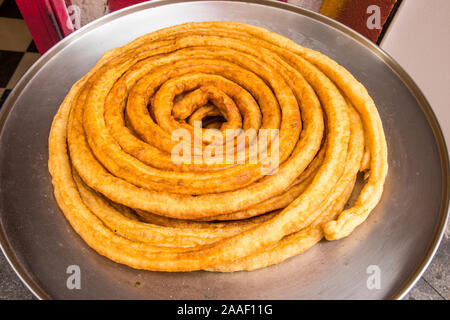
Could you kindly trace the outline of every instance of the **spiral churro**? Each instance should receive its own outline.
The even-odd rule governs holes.
[[[54,119],[49,139],[49,168],[58,205],[77,233],[97,252],[117,262],[139,269],[166,271],[204,270],[226,272],[257,269],[281,262],[308,249],[324,238],[334,240],[347,236],[364,221],[380,200],[387,171],[387,148],[381,121],[374,103],[367,91],[347,70],[323,54],[301,46],[282,36],[256,26],[233,22],[200,22],[174,26],[145,35],[124,46],[106,52],[93,69],[75,84],[66,97]],[[344,209],[351,194],[359,171],[371,172],[362,190],[350,208]],[[174,150],[179,153],[181,161],[174,161]]]

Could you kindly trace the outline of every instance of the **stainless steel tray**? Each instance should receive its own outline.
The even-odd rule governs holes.
[[[40,59],[26,74],[15,88],[1,111],[0,162],[0,238],[3,250],[17,273],[35,295],[40,298],[223,299],[357,299],[401,298],[414,284],[429,263],[441,239],[448,212],[449,188],[448,156],[439,126],[425,98],[407,74],[384,52],[364,38],[342,25],[321,15],[282,3],[262,0],[248,1],[189,1],[166,0],[150,2],[128,8],[95,21],[62,41]],[[56,205],[47,168],[49,127],[59,105],[73,83],[91,68],[104,51],[124,44],[139,36],[161,28],[186,21],[233,20],[259,25],[286,36],[303,45],[323,52],[350,70],[367,88],[378,106],[387,136],[390,168],[382,200],[366,222],[349,237],[335,242],[322,242],[305,253],[281,264],[258,271],[221,274],[204,272],[170,273],[138,271],[112,262],[91,250],[72,229]],[[69,265],[78,265],[81,271],[81,289],[69,290],[66,285]],[[380,270],[380,289],[369,289],[366,283],[374,270]]]

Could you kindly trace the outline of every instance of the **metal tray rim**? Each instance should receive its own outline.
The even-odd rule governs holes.
[[[442,200],[439,221],[436,229],[434,238],[422,262],[410,276],[408,280],[404,283],[390,299],[398,300],[403,298],[412,288],[420,278],[429,265],[436,252],[443,237],[450,213],[449,207],[450,191],[449,157],[446,142],[437,118],[428,101],[415,82],[403,68],[385,51],[360,34],[341,23],[319,13],[286,3],[270,0],[154,0],[150,2],[142,3],[127,7],[93,21],[62,40],[37,60],[21,78],[12,91],[0,111],[0,142],[1,144],[4,125],[16,100],[27,84],[46,62],[51,59],[72,42],[91,30],[102,26],[110,21],[143,9],[147,9],[172,4],[194,2],[238,2],[258,4],[282,9],[294,12],[314,19],[338,30],[346,34],[363,45],[380,58],[395,72],[417,99],[431,127],[439,150],[443,175],[442,180]],[[8,262],[20,279],[37,299],[52,299],[30,275],[23,269],[10,246],[0,219],[0,248]]]

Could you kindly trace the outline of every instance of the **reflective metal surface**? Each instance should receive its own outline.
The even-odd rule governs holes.
[[[268,1],[201,1],[185,2],[168,0],[151,2],[128,8],[95,21],[67,38],[46,54],[30,69],[11,94],[1,113],[0,160],[0,238],[4,252],[20,277],[39,298],[210,299],[356,299],[401,298],[420,276],[432,257],[440,240],[447,216],[449,191],[448,157],[439,127],[427,102],[412,81],[393,60],[367,40],[340,24],[317,14],[284,4]],[[204,272],[172,273],[139,271],[112,262],[91,250],[72,229],[56,205],[47,168],[48,152],[47,139],[52,119],[69,88],[92,67],[104,51],[122,45],[143,34],[165,27],[189,21],[204,21],[209,20],[233,20],[259,25],[286,36],[300,44],[323,52],[350,70],[367,88],[377,104],[387,136],[390,168],[382,200],[366,222],[349,237],[335,242],[322,242],[303,254],[278,265],[257,271],[222,274]],[[67,267],[78,265],[81,271],[81,290],[67,289]],[[380,270],[380,289],[368,288],[367,283],[374,270]]]

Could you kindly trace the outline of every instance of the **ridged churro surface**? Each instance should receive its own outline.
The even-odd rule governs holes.
[[[147,34],[122,47],[106,52],[93,69],[74,85],[66,97],[54,119],[49,139],[49,165],[56,199],[62,211],[78,234],[97,252],[115,261],[140,269],[167,271],[205,270],[227,272],[263,268],[304,252],[322,239],[335,240],[347,236],[364,221],[380,200],[387,171],[387,148],[381,121],[374,103],[367,91],[347,70],[323,54],[301,46],[282,36],[256,26],[233,22],[202,22],[179,25]],[[355,202],[346,207],[359,171],[365,171],[365,184]]]

